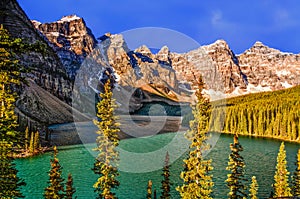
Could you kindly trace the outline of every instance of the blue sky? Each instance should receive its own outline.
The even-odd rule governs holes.
[[[271,47],[279,49],[286,52],[300,53],[300,2],[296,0],[277,1],[275,0],[227,1],[217,0],[213,1],[181,0],[121,0],[18,0],[21,6],[30,18],[43,22],[50,22],[55,21],[66,15],[75,14],[84,18],[87,24],[92,30],[97,38],[107,32],[118,33],[136,28],[147,27],[157,27],[166,28],[178,31],[192,38],[202,45],[210,44],[218,39],[223,39],[227,41],[232,50],[236,53],[241,53],[253,45],[258,40]]]

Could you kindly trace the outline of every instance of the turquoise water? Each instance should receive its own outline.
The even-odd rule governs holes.
[[[149,162],[153,162],[153,165],[159,165],[158,161],[163,162],[162,157],[165,155],[159,149],[172,142],[176,138],[175,134],[169,133],[146,138],[141,138],[122,140],[119,149],[141,155],[139,160],[134,160],[134,162],[130,162],[130,157],[122,156],[120,164],[123,168],[120,174],[119,180],[121,184],[117,192],[119,199],[134,199],[145,198],[147,182],[151,179],[153,182],[153,189],[157,190],[158,196],[160,195],[161,170],[152,170],[153,168]],[[259,185],[259,198],[267,198],[269,195],[275,169],[277,153],[281,142],[268,139],[259,139],[244,137],[238,138],[244,149],[242,153],[246,163],[246,175],[250,181],[252,175],[256,175]],[[66,179],[68,172],[72,173],[74,180],[74,185],[77,190],[75,194],[78,198],[86,199],[95,198],[92,187],[97,178],[91,169],[93,167],[94,157],[90,150],[95,146],[90,144],[88,145],[80,145],[64,147],[59,148],[59,152],[58,157],[63,168],[63,175]],[[36,157],[25,159],[20,159],[16,161],[19,174],[26,182],[27,186],[23,188],[23,192],[26,197],[31,199],[42,198],[43,191],[47,184],[48,177],[47,173],[50,168],[50,160],[52,153],[47,153]],[[225,198],[228,190],[224,181],[228,173],[225,169],[227,165],[228,157],[230,152],[229,145],[232,141],[231,135],[221,135],[216,145],[208,155],[207,158],[212,158],[214,169],[212,173],[215,184],[214,189],[214,198]],[[179,175],[182,169],[183,164],[182,159],[187,156],[185,152],[182,156],[172,163],[171,168],[172,194],[173,198],[179,198],[178,194],[175,189],[181,182]],[[290,172],[293,172],[295,168],[294,163],[296,154],[299,147],[299,144],[286,143],[287,157]],[[149,169],[143,173],[137,173],[127,172],[130,164],[135,172],[141,172],[141,165]],[[174,151],[170,153],[171,158],[176,159]],[[152,152],[158,152],[154,157],[148,155]],[[178,142],[177,145],[183,144]]]

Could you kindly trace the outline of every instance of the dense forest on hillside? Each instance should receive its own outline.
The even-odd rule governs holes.
[[[224,133],[238,134],[243,135],[263,137],[268,137],[291,141],[300,142],[300,137],[299,133],[300,127],[300,102],[299,98],[300,94],[300,86],[272,92],[266,92],[253,94],[227,99],[225,105],[216,105],[216,108],[212,108],[212,115],[210,125],[210,131],[220,131]],[[185,120],[186,120],[191,116],[186,116]],[[220,121],[225,121],[220,124]]]

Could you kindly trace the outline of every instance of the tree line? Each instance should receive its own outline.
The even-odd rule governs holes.
[[[244,135],[249,136],[274,138],[287,141],[300,142],[300,103],[299,99],[300,93],[300,85],[292,88],[273,92],[251,94],[243,96],[227,99],[225,104],[221,104],[220,102],[213,102],[216,104],[212,110],[212,116],[209,125],[211,131],[221,132],[223,133]],[[219,124],[221,120],[222,125]]]

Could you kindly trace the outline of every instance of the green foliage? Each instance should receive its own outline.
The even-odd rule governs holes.
[[[34,153],[35,148],[34,147],[34,134],[33,131],[30,135],[29,149],[30,154],[31,153]]]
[[[29,137],[29,131],[28,127],[26,127],[25,134],[25,148],[26,152],[28,149],[28,145],[29,139],[28,141]]]
[[[147,192],[146,199],[152,199],[152,182],[150,179],[148,182],[147,188]]]
[[[1,25],[0,30],[0,140],[6,140],[10,142],[16,142],[19,136],[16,130],[17,124],[17,118],[14,112],[15,107],[15,103],[17,95],[13,90],[12,85],[20,85],[22,79],[20,71],[20,67],[19,62],[15,57],[11,49],[12,47],[17,45],[21,45],[22,43],[20,39],[11,39],[7,31]]]
[[[187,133],[187,136],[191,141],[189,156],[188,159],[184,160],[185,166],[184,170],[180,176],[183,179],[184,183],[182,186],[177,187],[177,192],[178,190],[182,198],[186,199],[195,198],[199,198],[208,199],[213,198],[209,195],[213,192],[212,191],[213,184],[212,177],[209,173],[213,168],[211,165],[211,160],[204,160],[202,152],[210,148],[210,145],[206,142],[208,138],[207,134],[210,111],[210,105],[208,100],[204,98],[201,93],[203,89],[204,85],[201,77],[198,83],[198,89],[196,93],[197,99],[198,100],[195,107],[193,107],[193,111],[194,119],[190,123],[190,129]]]
[[[13,153],[11,144],[5,140],[1,140],[3,141],[0,141],[0,198],[23,198],[23,196],[21,192],[20,191],[20,187],[25,185],[24,181],[17,177],[17,170],[15,169],[15,165],[13,162],[12,153]]]
[[[5,140],[19,145],[20,139],[24,136],[20,136],[20,132],[16,132],[17,122],[17,118],[14,112],[15,108],[15,104],[17,96],[16,89],[21,86],[21,84],[25,82],[25,77],[20,74],[28,71],[18,62],[20,61],[16,58],[21,54],[25,54],[32,51],[45,52],[45,45],[38,42],[34,44],[30,44],[23,41],[19,38],[11,38],[7,30],[3,28],[2,23],[0,26],[0,140],[6,139]]]
[[[300,91],[300,86],[295,86],[297,87],[273,92],[266,92],[253,94],[227,99],[226,104],[226,116],[224,126],[220,131],[226,133],[245,135],[249,136],[266,137],[292,141],[300,142],[300,103],[299,99]],[[223,106],[219,106],[214,110],[215,114],[214,120],[211,121],[213,127],[214,121],[218,121],[218,117],[222,117]]]
[[[65,193],[66,191],[65,195],[66,197],[64,198],[68,199],[72,199],[74,194],[76,191],[74,187],[73,186],[73,179],[71,174],[69,172],[68,177],[66,184],[66,188]]]
[[[98,112],[97,116],[101,121],[94,120],[95,126],[96,124],[99,130],[97,132],[98,136],[96,141],[98,146],[94,150],[99,152],[99,153],[94,164],[94,168],[93,169],[94,173],[100,176],[97,181],[94,185],[95,191],[98,195],[98,198],[117,198],[114,194],[112,189],[116,188],[120,185],[117,179],[116,179],[119,174],[117,166],[119,158],[119,154],[116,148],[119,144],[119,138],[117,133],[120,132],[119,125],[116,121],[116,116],[114,116],[114,110],[116,107],[115,101],[112,97],[111,85],[109,79],[104,86],[104,92],[100,94],[101,101],[97,105]]]
[[[51,168],[49,172],[49,176],[48,187],[45,188],[44,197],[46,199],[60,199],[64,198],[65,195],[64,190],[64,182],[63,184],[64,179],[62,177],[62,168],[57,157],[57,154],[58,152],[56,147],[54,147],[54,154],[53,159],[50,160],[51,164]]]
[[[19,64],[19,60],[17,58],[17,54],[21,53],[25,53],[33,50],[38,51],[44,48],[39,44],[28,44],[24,42],[19,38],[15,39],[10,37],[7,30],[4,29],[2,23],[0,26],[0,130],[1,152],[0,172],[1,180],[0,188],[1,198],[10,198],[21,197],[22,195],[18,188],[24,184],[17,176],[17,171],[14,166],[13,162],[14,149],[20,146],[22,136],[20,134],[16,129],[18,125],[17,122],[17,117],[15,114],[15,104],[17,96],[17,88],[25,81],[21,74],[21,73],[25,71],[23,66]],[[26,148],[26,141],[25,146]]]
[[[297,157],[297,161],[295,162],[296,166],[296,169],[293,175],[292,180],[292,195],[295,196],[300,196],[300,150],[298,150]]]
[[[23,80],[21,76],[22,68],[19,64],[19,61],[16,59],[15,52],[24,49],[26,49],[21,39],[12,39],[2,25],[0,27],[0,143],[1,147],[0,168],[0,187],[0,194],[1,198],[9,198],[22,197],[19,187],[24,185],[24,182],[20,180],[17,176],[17,171],[15,168],[12,157],[14,153],[13,149],[19,146],[21,135],[16,129],[18,125],[17,122],[17,117],[14,112],[17,95],[15,91],[15,88],[20,85]]]
[[[274,196],[277,197],[283,197],[292,196],[291,194],[291,190],[289,187],[289,181],[288,183],[289,177],[289,173],[287,169],[286,153],[285,148],[284,142],[282,142],[280,146],[279,152],[277,158],[277,162],[276,171],[274,176],[274,180],[275,182],[273,186],[274,188]]]
[[[39,138],[39,134],[38,130],[35,134],[34,132],[34,139],[33,146],[35,150],[38,149],[39,149],[39,143],[40,145]]]
[[[162,175],[164,178],[161,183],[162,183],[161,190],[162,188],[162,193],[160,198],[163,199],[170,199],[171,197],[170,192],[171,184],[170,179],[169,156],[168,151],[166,154],[164,167],[163,168],[163,173]]]
[[[37,131],[36,133],[32,132],[31,132],[30,136],[29,147],[29,153],[33,154],[33,155],[39,152],[36,151],[39,150],[40,146],[39,136],[39,132]],[[27,134],[26,132],[25,135]],[[26,144],[26,139],[25,142]]]
[[[247,194],[245,193],[246,187],[245,183],[247,180],[244,176],[244,171],[245,165],[243,157],[240,154],[241,151],[243,151],[243,147],[241,145],[238,140],[238,136],[234,134],[234,143],[230,145],[231,153],[229,156],[229,161],[226,170],[230,171],[232,172],[227,175],[228,177],[226,181],[228,186],[230,190],[228,194],[229,198],[232,199],[241,199],[246,198]]]
[[[249,195],[250,199],[258,199],[257,195],[258,189],[258,184],[255,176],[253,176],[252,179],[252,183],[251,183],[249,191],[250,193]]]

